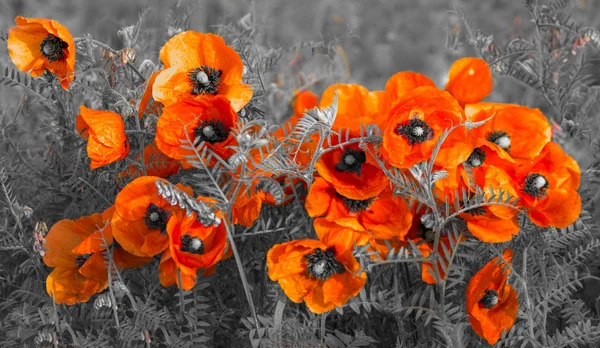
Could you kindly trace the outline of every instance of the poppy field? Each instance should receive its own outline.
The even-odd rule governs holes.
[[[0,347],[532,347],[600,347],[600,88],[600,22],[593,14],[600,10],[599,1],[538,0],[482,2],[458,1],[451,5],[428,4],[415,9],[407,3],[382,0],[376,7],[359,1],[315,1],[310,11],[299,3],[221,1],[113,2],[119,16],[103,21],[99,5],[90,4],[87,16],[52,0],[47,14],[39,15],[37,0],[0,4],[0,218]],[[377,18],[393,13],[400,17],[388,28]],[[416,21],[432,24],[430,30],[409,27]]]

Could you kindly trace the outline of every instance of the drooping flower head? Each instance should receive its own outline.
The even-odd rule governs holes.
[[[315,217],[315,228],[320,237],[329,233],[328,222],[333,222],[340,226],[371,238],[381,239],[404,238],[411,224],[412,216],[407,203],[403,198],[398,196],[394,197],[390,189],[383,191],[380,195],[361,200],[357,200],[346,197],[338,193],[333,185],[321,178],[317,178],[311,186],[305,205],[309,216]],[[349,236],[341,236],[347,240],[348,246],[352,245],[354,239]]]
[[[579,187],[581,173],[577,162],[563,151],[559,144],[551,142],[544,147],[539,155],[532,161],[518,168],[515,177],[516,185],[521,203],[527,210],[528,215],[535,224],[542,227],[554,226],[560,228],[565,228],[575,222],[581,211],[581,198],[577,191]]]
[[[33,77],[38,77],[48,71],[55,75],[65,90],[69,87],[70,82],[74,80],[75,62],[76,55],[74,40],[68,29],[58,22],[54,20],[38,18],[25,18],[18,15],[15,19],[16,26],[9,29],[7,45],[8,51],[12,61],[18,69],[29,74]]]
[[[509,330],[514,325],[518,309],[518,294],[507,281],[510,270],[508,266],[511,262],[514,252],[509,249],[505,249],[502,255],[503,261],[498,257],[491,260],[472,277],[468,284],[466,294],[467,302],[466,309],[472,328],[478,335],[486,340],[490,345],[494,345],[500,338],[504,330]]]
[[[487,62],[479,58],[465,57],[454,62],[449,71],[448,76],[448,81],[444,89],[451,94],[462,106],[479,102],[487,96],[492,91],[493,83],[492,74]]]
[[[113,213],[112,207],[101,213],[97,213],[74,220],[61,220],[54,225],[47,236],[44,246],[47,250],[44,257],[45,264],[50,267],[55,267],[46,280],[48,294],[52,296],[57,303],[73,304],[77,302],[87,302],[92,295],[101,291],[108,286],[108,275],[105,263],[105,251],[109,244],[113,243],[111,228],[109,221]],[[113,245],[112,257],[115,266],[119,268],[128,268],[139,267],[152,259],[133,256],[118,246]]]
[[[80,114],[77,118],[78,123],[77,127],[80,134],[87,139],[87,153],[91,160],[90,169],[94,169],[123,159],[129,154],[130,146],[125,130],[125,125],[122,118],[119,114],[105,110],[93,110],[81,105],[80,108]]]
[[[190,99],[181,101],[164,108],[163,113],[159,119],[157,124],[155,141],[158,148],[168,156],[174,159],[183,160],[182,164],[186,167],[190,166],[184,157],[194,155],[194,151],[189,148],[195,139],[203,143],[222,158],[226,159],[235,151],[227,147],[235,145],[235,138],[231,131],[238,119],[238,114],[232,109],[228,100],[220,95],[210,99]]]
[[[271,280],[277,281],[286,295],[295,303],[305,302],[310,311],[317,313],[326,312],[343,305],[351,298],[358,294],[366,282],[366,272],[360,272],[360,265],[352,253],[352,249],[345,249],[330,243],[307,239],[303,239],[275,245],[269,251],[267,255],[268,274]]]
[[[183,100],[202,99],[218,95],[223,96],[230,101],[233,108],[236,112],[242,109],[252,97],[252,87],[242,83],[243,64],[239,56],[232,47],[226,45],[225,41],[220,36],[213,34],[208,34],[192,31],[186,31],[172,37],[162,48],[160,52],[160,60],[165,64],[165,69],[156,78],[153,88],[153,98],[167,106]]]
[[[149,176],[143,176],[132,181],[120,191],[115,200],[115,211],[111,220],[113,236],[122,247],[132,254],[143,257],[156,255],[166,249],[169,245],[169,237],[166,230],[168,221],[174,212],[182,208],[171,205],[166,199],[159,195],[155,182],[163,178]],[[176,186],[191,195],[192,189],[179,184]]]

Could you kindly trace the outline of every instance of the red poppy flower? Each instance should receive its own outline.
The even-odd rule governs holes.
[[[182,210],[177,206],[171,205],[166,199],[159,195],[155,182],[162,178],[150,176],[143,176],[132,181],[120,191],[115,200],[115,211],[111,221],[113,236],[122,247],[133,255],[144,257],[154,256],[167,248],[169,244],[169,239],[166,228],[168,220],[175,211]],[[192,196],[192,189],[178,184],[177,187]]]
[[[389,113],[389,109],[392,108],[397,101],[417,88],[426,86],[431,87],[436,87],[434,82],[426,76],[422,74],[413,72],[398,72],[391,77],[386,83],[385,88],[385,94],[384,111],[386,115],[386,119]]]
[[[518,309],[518,294],[507,282],[508,276],[510,270],[507,264],[510,264],[513,255],[513,251],[509,249],[505,249],[502,255],[503,261],[498,257],[491,260],[472,277],[467,287],[466,297],[467,299],[466,309],[472,328],[478,335],[486,340],[490,345],[494,345],[500,338],[504,330],[509,330],[514,325]]]
[[[304,239],[275,245],[269,251],[267,255],[268,274],[271,280],[277,281],[290,300],[296,303],[305,302],[310,311],[316,313],[323,313],[343,305],[351,298],[358,294],[366,282],[366,274],[360,271],[360,265],[353,255],[351,250],[314,240]]]
[[[519,189],[518,193],[522,204],[527,210],[528,215],[535,224],[542,227],[554,226],[560,228],[567,227],[576,221],[581,211],[581,199],[577,191],[580,184],[580,169],[576,161],[565,153],[557,143],[549,142],[534,160],[518,168],[515,176],[516,184]]]
[[[183,160],[184,167],[191,167],[186,158],[193,158],[195,152],[190,149],[189,141],[193,142],[197,139],[202,142],[222,158],[226,159],[235,152],[228,147],[235,145],[236,141],[231,131],[238,119],[237,113],[232,109],[228,100],[221,96],[211,98],[183,100],[164,108],[157,124],[155,141],[158,148],[168,156],[174,159]]]
[[[337,193],[333,185],[321,178],[316,178],[309,191],[305,205],[309,216],[315,217],[315,228],[319,227],[322,220],[332,221],[339,225],[378,239],[403,238],[410,227],[412,216],[405,200],[399,196],[394,197],[390,189],[385,190],[379,195],[363,200],[356,200],[345,197]]]
[[[477,147],[485,145],[494,150],[502,159],[512,162],[525,163],[536,157],[547,143],[551,141],[551,127],[545,116],[539,110],[512,104],[480,103],[467,106],[465,110],[470,121],[477,122],[490,119],[482,125],[470,131],[470,136],[475,139]]]
[[[58,22],[54,20],[38,18],[25,18],[19,15],[15,19],[16,26],[9,29],[7,46],[10,57],[15,66],[22,71],[28,73],[33,77],[40,77],[46,70],[55,75],[65,90],[69,87],[70,82],[74,80],[75,62],[75,44],[73,38],[68,29]]]
[[[390,112],[388,124],[383,136],[383,153],[392,165],[399,168],[408,168],[431,157],[433,150],[444,131],[460,124],[464,121],[463,110],[455,99],[448,93],[433,87],[417,87],[398,101]],[[442,145],[435,160],[437,165],[447,168],[455,167],[466,160],[472,152],[474,146],[467,136],[467,132],[465,126],[460,126],[450,133]]]
[[[203,99],[207,96],[221,95],[230,101],[232,107],[236,112],[242,109],[250,100],[252,96],[252,87],[242,83],[243,64],[239,56],[234,49],[226,45],[225,41],[220,36],[213,34],[205,34],[193,31],[186,31],[172,37],[162,48],[160,52],[160,58],[166,67],[156,78],[153,88],[153,96],[155,100],[161,102],[166,106],[185,100],[196,99]]]
[[[492,74],[487,62],[483,59],[466,57],[468,58],[462,58],[454,62],[449,71],[448,80],[445,89],[448,92],[462,105],[476,103],[482,100],[492,91],[493,83]]]
[[[233,199],[232,212],[232,223],[241,225],[247,227],[251,227],[256,219],[259,217],[263,201],[265,195],[263,191],[257,190],[253,188],[248,188],[243,184],[243,188],[239,190],[237,197]]]
[[[77,128],[80,134],[87,139],[87,152],[91,160],[90,169],[94,169],[120,160],[126,157],[129,153],[130,147],[125,130],[125,126],[122,117],[118,114],[110,111],[89,109],[81,104],[77,124]]]

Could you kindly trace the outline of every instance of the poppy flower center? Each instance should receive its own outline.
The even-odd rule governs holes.
[[[366,155],[364,151],[360,150],[353,149],[348,148],[344,152],[341,157],[339,162],[335,166],[335,170],[342,172],[353,172],[359,175],[363,165],[366,160]]]
[[[497,291],[492,289],[487,289],[489,290],[486,290],[484,295],[479,302],[481,304],[487,309],[491,309],[492,308],[497,304],[499,300],[498,293]]]
[[[204,253],[204,244],[201,239],[186,234],[180,237],[181,244],[180,249],[183,253],[184,252],[200,255]]]
[[[147,227],[152,230],[160,229],[162,233],[165,231],[169,214],[167,211],[159,207],[152,202],[147,209],[144,217],[144,221]]]
[[[207,121],[202,121],[199,126],[195,129],[194,133],[196,137],[199,137],[201,141],[205,141],[213,144],[222,142],[228,138],[230,131],[228,127],[221,121],[212,119]]]
[[[396,134],[404,136],[409,144],[411,146],[422,143],[433,138],[434,132],[432,128],[424,121],[418,118],[412,118],[406,124],[402,124],[398,125],[395,129]]]
[[[523,191],[533,197],[540,199],[546,197],[546,189],[550,186],[547,180],[544,176],[540,174],[534,173],[535,174],[530,174],[526,177]]]
[[[211,67],[206,66],[202,66],[199,68],[197,68],[189,72],[188,75],[191,85],[193,88],[191,92],[192,95],[207,94],[216,95],[220,84],[220,79],[222,74],[222,70],[218,70]]]
[[[90,258],[91,254],[79,254],[81,255],[77,255],[75,260],[77,264],[78,267],[82,267],[85,262]]]
[[[511,140],[509,134],[503,131],[494,131],[487,136],[487,140],[497,145],[501,148],[507,151],[510,151],[511,144]]]
[[[46,58],[51,62],[62,60],[65,56],[64,49],[68,48],[68,43],[62,40],[58,37],[49,33],[48,36],[42,40],[40,45],[40,49],[42,56]]]
[[[356,200],[345,197],[336,192],[337,196],[344,200],[343,201],[344,205],[348,208],[351,213],[356,213],[367,210],[371,204],[372,204],[376,197],[372,197],[364,200]]]
[[[422,239],[425,241],[430,242],[435,240],[435,233],[431,228],[427,228],[423,223],[419,224],[419,229],[417,232],[417,237]]]
[[[308,271],[311,276],[317,279],[325,280],[329,278],[334,274],[341,274],[345,272],[345,266],[335,258],[334,249],[330,248],[324,251],[320,248],[316,248],[312,254],[305,255]]]
[[[475,148],[469,157],[465,162],[468,166],[473,167],[477,167],[481,166],[484,162],[486,158],[486,153],[480,148]]]

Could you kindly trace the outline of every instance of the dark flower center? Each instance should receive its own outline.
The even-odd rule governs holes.
[[[372,204],[376,197],[372,197],[364,200],[356,200],[348,198],[336,192],[336,195],[342,199],[344,204],[349,210],[350,212],[355,213],[367,210],[371,204]]]
[[[49,33],[48,36],[42,40],[40,45],[40,49],[42,56],[46,58],[51,62],[57,61],[65,58],[65,54],[64,49],[68,49],[68,43],[62,40],[58,37]]]
[[[75,260],[77,264],[78,267],[82,267],[85,262],[91,257],[91,254],[79,254],[81,255],[77,255]]]
[[[312,254],[305,255],[308,271],[311,276],[318,279],[325,280],[329,278],[334,274],[342,274],[346,271],[344,265],[335,258],[334,249],[330,248],[324,251],[317,247]]]
[[[431,228],[427,228],[423,223],[419,223],[419,228],[417,232],[417,237],[422,239],[428,242],[434,241],[435,239],[435,232]]]
[[[202,66],[199,68],[197,68],[189,72],[188,75],[193,89],[191,92],[193,95],[206,94],[216,95],[217,94],[221,76],[223,71],[206,66]]]
[[[202,240],[196,237],[193,237],[187,234],[180,237],[181,242],[180,251],[200,255],[204,253],[204,244]]]
[[[205,141],[211,144],[222,142],[227,139],[230,133],[230,129],[222,122],[218,120],[213,119],[201,122],[194,132],[195,136],[200,138],[201,141]]]
[[[342,155],[339,162],[335,166],[335,170],[342,172],[354,172],[359,175],[363,165],[366,160],[366,155],[364,151],[347,148]]]
[[[501,148],[507,151],[510,151],[511,145],[511,139],[507,132],[501,131],[494,131],[487,136],[487,140],[497,145]]]
[[[533,197],[540,199],[546,197],[546,189],[550,186],[547,180],[544,176],[540,174],[535,173],[533,174],[529,174],[526,178],[524,183],[524,187],[523,191]]]
[[[498,302],[498,293],[497,291],[492,289],[487,289],[489,290],[486,290],[484,295],[479,302],[481,304],[487,309],[490,309],[494,307]]]
[[[465,162],[468,166],[473,167],[477,167],[481,166],[484,162],[486,158],[486,153],[480,148],[475,148],[469,157]]]
[[[433,138],[434,132],[432,128],[424,121],[418,118],[412,118],[406,124],[402,124],[398,125],[395,129],[396,134],[404,136],[409,144],[411,146],[422,143]]]
[[[152,202],[148,207],[145,214],[144,219],[146,225],[149,229],[154,230],[159,229],[162,233],[166,232],[166,227],[169,216],[169,212],[159,207]]]

